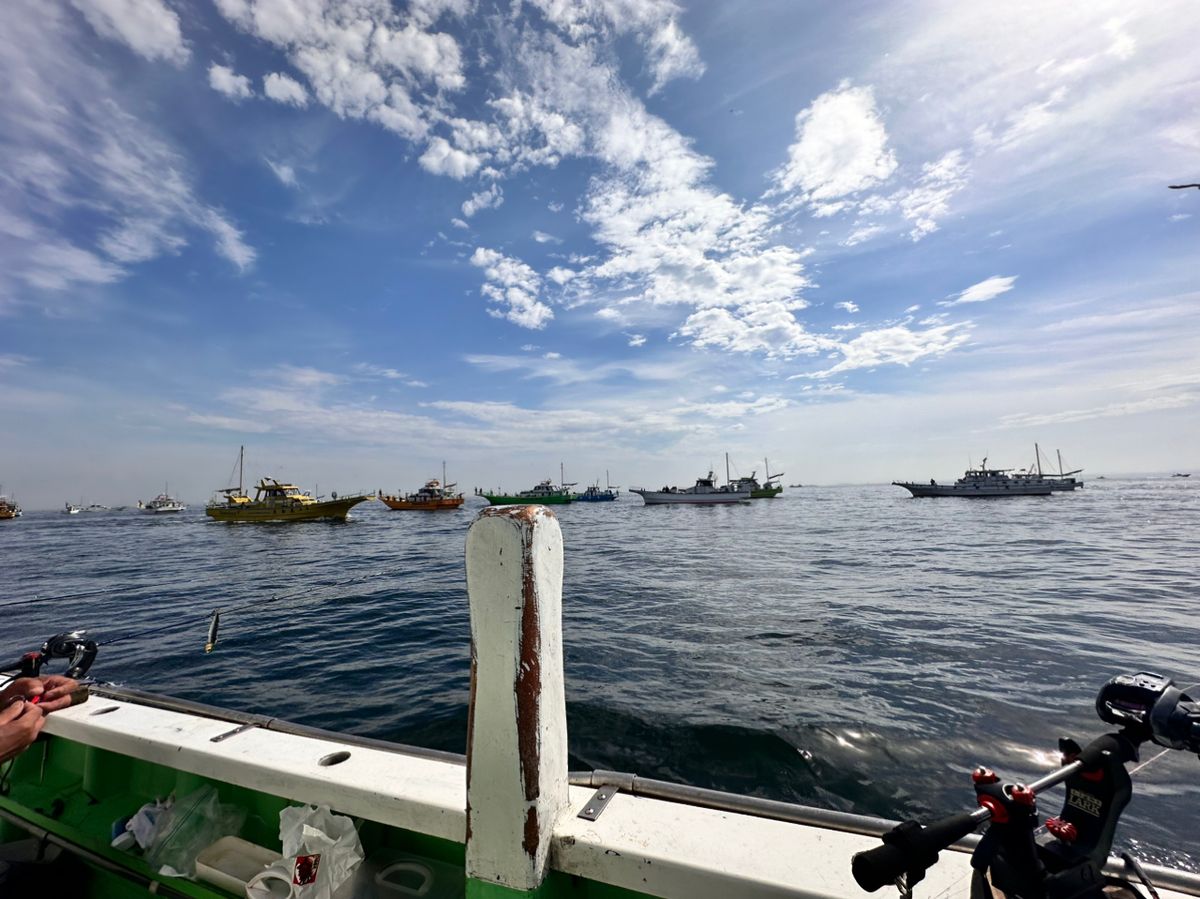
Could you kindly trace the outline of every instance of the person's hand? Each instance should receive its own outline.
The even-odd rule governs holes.
[[[38,706],[18,698],[0,711],[0,763],[6,762],[23,752],[34,740],[43,727],[45,718]]]
[[[15,699],[39,695],[44,692],[43,679],[36,677],[22,677],[12,680],[0,693],[0,707],[6,706]]]
[[[38,706],[44,714],[69,707],[71,703],[70,693],[79,686],[76,680],[60,675],[51,675],[40,679],[40,685],[43,691]]]

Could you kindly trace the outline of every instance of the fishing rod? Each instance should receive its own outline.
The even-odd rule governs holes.
[[[1114,677],[1101,688],[1094,705],[1101,721],[1119,726],[1119,731],[1098,737],[1082,749],[1073,739],[1059,739],[1063,766],[1028,784],[1002,783],[994,771],[980,766],[971,774],[979,808],[924,825],[906,820],[883,836],[883,846],[856,854],[852,860],[852,876],[865,891],[872,892],[889,883],[896,883],[907,897],[938,858],[938,854],[988,821],[989,827],[972,854],[972,899],[992,897],[994,888],[1009,897],[1033,899],[1100,899],[1104,886],[1113,883],[1102,874],[1120,816],[1132,795],[1132,782],[1125,763],[1138,760],[1140,744],[1147,742],[1200,755],[1200,704],[1162,675],[1142,672]],[[1065,782],[1067,792],[1061,812],[1040,824],[1036,802],[1039,793]],[[1127,857],[1134,872],[1141,872],[1137,862]],[[1156,760],[1162,753],[1134,769],[1134,772]]]
[[[102,587],[89,590],[51,596],[34,596],[30,598],[0,603],[0,609],[42,604],[50,602],[69,600],[98,595],[111,595],[122,591],[109,587]],[[160,584],[138,585],[123,589],[134,590],[159,589],[178,585],[174,583],[162,583]]]

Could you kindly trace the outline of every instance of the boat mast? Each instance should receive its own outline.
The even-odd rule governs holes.
[[[1061,477],[1063,473],[1063,467],[1061,457],[1061,451],[1056,449],[1057,459],[1058,457],[1059,473]]]
[[[730,478],[729,474],[730,470],[729,455],[726,451],[725,455],[726,467],[726,478],[727,486],[730,482]]]
[[[244,494],[243,480],[244,464],[244,444],[239,449],[239,496]]]
[[[445,487],[447,482],[446,479],[446,463],[443,459],[443,473],[442,484],[443,488]]]
[[[1037,470],[1039,478],[1042,477],[1042,471],[1040,457],[1040,450],[1038,446],[1037,442],[1035,442],[1035,454],[1037,461]]]

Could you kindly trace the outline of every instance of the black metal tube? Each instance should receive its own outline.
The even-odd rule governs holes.
[[[6,809],[0,808],[0,818],[25,831],[39,841],[54,845],[71,854],[77,856],[90,864],[108,871],[142,887],[156,895],[173,897],[173,899],[190,899],[189,894],[180,891],[161,881],[146,876],[110,860],[88,848],[56,834]]]

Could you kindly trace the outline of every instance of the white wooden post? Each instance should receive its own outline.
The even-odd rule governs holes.
[[[535,890],[545,877],[554,825],[568,807],[567,740],[561,633],[562,536],[556,517],[542,506],[501,506],[484,509],[469,530],[465,547],[472,637],[469,721],[468,725],[466,871],[468,878],[523,891]]]

